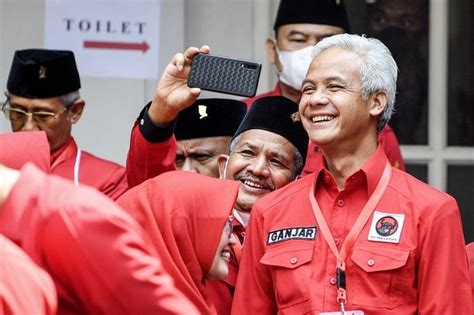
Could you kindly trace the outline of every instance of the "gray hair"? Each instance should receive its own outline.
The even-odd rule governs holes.
[[[77,91],[70,92],[64,95],[60,96],[60,98],[62,102],[67,109],[69,109],[74,103],[75,102],[80,99],[80,95],[79,90],[75,90]]]
[[[359,56],[362,63],[359,69],[359,78],[361,83],[362,97],[366,101],[372,93],[380,91],[386,91],[388,98],[387,105],[383,112],[379,117],[376,131],[380,132],[389,121],[394,111],[397,78],[398,70],[397,65],[388,48],[380,41],[374,38],[368,38],[364,36],[349,34],[339,34],[324,39],[315,45],[312,53],[314,58],[326,50],[335,47],[354,52]]]
[[[296,179],[301,173],[303,169],[304,165],[304,160],[302,155],[296,147],[295,148],[294,162],[293,173],[293,179]],[[240,138],[242,134],[239,134],[239,135],[232,139],[229,151],[229,156],[234,152],[236,147],[240,140]]]

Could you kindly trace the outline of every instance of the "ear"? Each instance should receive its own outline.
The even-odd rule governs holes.
[[[82,114],[85,104],[85,103],[82,99],[78,99],[80,100],[75,101],[73,105],[70,107],[68,116],[68,120],[69,120],[71,124],[75,124],[80,118]]]
[[[373,93],[372,93],[370,97],[369,98],[369,105],[370,103],[369,113],[371,116],[376,117],[380,115],[385,109],[387,105],[388,97],[387,93],[384,91],[378,91]]]
[[[229,158],[229,156],[224,154],[220,154],[218,158],[219,180],[220,179],[225,179],[225,176],[226,164]]]
[[[276,43],[276,39],[272,38],[268,38],[266,41],[267,55],[270,62],[271,63],[276,66],[278,71],[281,72],[281,66],[276,48],[277,48]]]

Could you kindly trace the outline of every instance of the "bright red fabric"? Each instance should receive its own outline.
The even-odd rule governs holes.
[[[187,296],[197,307],[201,314],[216,314],[215,307],[211,301],[205,286],[205,277],[211,266],[225,223],[233,208],[239,188],[239,183],[234,181],[218,179],[194,173],[181,171],[166,172],[131,189],[116,201],[133,216],[141,225],[151,238],[155,248],[159,252],[164,267],[174,280],[177,288]]]
[[[176,152],[176,141],[173,135],[169,140],[155,143],[148,142],[143,136],[140,131],[137,122],[135,122],[131,134],[130,147],[128,152],[126,169],[128,182],[130,188],[140,184],[144,181],[159,175],[168,171],[176,170],[175,164]]]
[[[234,299],[232,314],[310,314],[326,311],[337,311],[335,278],[336,258],[328,249],[327,243],[318,229],[308,196],[312,182],[316,181],[315,196],[336,241],[340,246],[378,182],[387,159],[380,145],[377,150],[360,170],[347,179],[344,191],[339,192],[332,176],[324,167],[322,157],[317,162],[316,172],[290,184],[263,198],[254,205],[247,230]],[[346,261],[347,283],[347,310],[362,310],[367,314],[472,314],[471,294],[461,221],[458,206],[453,198],[421,182],[404,172],[393,169],[391,179],[387,188],[376,208],[379,212],[405,215],[399,243],[374,242],[367,240],[373,219],[371,217],[357,239],[353,251]],[[316,227],[315,239],[294,239],[268,244],[269,232],[298,227]]]
[[[81,151],[81,158],[79,164],[79,183],[94,187],[104,194],[114,200],[124,193],[128,188],[125,168],[115,163],[95,156],[85,151]],[[74,169],[76,162],[76,157],[78,150],[77,146],[73,138],[70,138],[63,147],[52,153],[51,166],[51,173],[67,179],[74,180]]]
[[[0,159],[1,163],[10,168],[19,170],[22,166],[28,162],[32,163],[43,171],[48,172],[50,171],[50,150],[45,131],[33,131],[31,132],[9,132],[0,134]]]
[[[56,314],[57,304],[56,292],[53,281],[47,273],[36,265],[19,247],[2,235],[0,235],[0,313],[4,315],[27,314],[48,315],[52,315]]]
[[[93,189],[85,186],[77,187],[70,181],[54,176],[48,176],[30,164],[23,167],[19,178],[0,209],[0,232],[20,246],[37,264],[48,272],[54,280],[58,295],[58,314],[197,314],[196,309],[174,286],[171,278],[164,271],[157,254],[146,235],[136,222],[112,201]]]

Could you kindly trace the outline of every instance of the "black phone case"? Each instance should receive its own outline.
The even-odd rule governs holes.
[[[206,54],[198,54],[193,57],[188,82],[188,87],[197,87],[204,90],[248,97],[252,97],[256,94],[261,68],[261,64],[256,62],[247,61],[212,55]]]

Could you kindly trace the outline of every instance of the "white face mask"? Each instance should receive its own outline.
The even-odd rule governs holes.
[[[282,68],[282,70],[279,74],[279,80],[285,84],[297,90],[300,90],[303,80],[304,80],[312,60],[312,51],[315,46],[309,46],[302,49],[297,50],[293,51],[281,51],[276,48]]]

